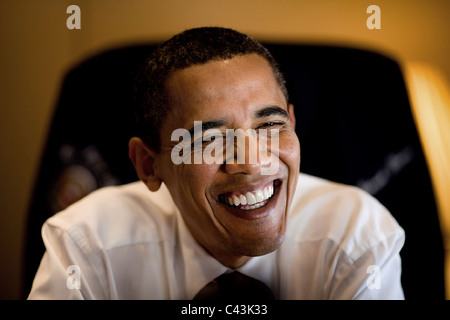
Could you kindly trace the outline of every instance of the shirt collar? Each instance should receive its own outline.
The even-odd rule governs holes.
[[[271,253],[261,256],[253,257],[244,265],[238,269],[238,271],[251,277],[259,280],[265,283],[269,287],[270,287],[276,296],[278,291],[279,274],[276,263],[279,249]]]
[[[202,247],[198,243],[193,237],[185,224],[178,210],[177,217],[180,240],[181,252],[185,266],[185,287],[187,299],[191,299],[207,284],[214,279],[228,270],[228,268],[223,265],[213,257]]]
[[[186,298],[191,299],[206,285],[211,281],[222,274],[230,271],[230,269],[222,264],[212,256],[193,238],[184,221],[178,209],[177,212],[177,219],[180,238],[181,253],[183,257],[185,274],[185,282]],[[277,251],[258,257],[253,257],[241,267],[236,270],[263,282],[276,292],[277,288],[277,284],[276,259]]]

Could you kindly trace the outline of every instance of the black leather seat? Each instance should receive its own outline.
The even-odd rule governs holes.
[[[402,282],[406,299],[444,299],[444,249],[430,178],[413,118],[401,70],[396,62],[380,54],[356,49],[325,46],[267,44],[269,49],[278,61],[286,77],[291,102],[295,105],[297,124],[296,128],[301,144],[301,171],[335,181],[362,187],[372,194],[388,208],[406,232],[406,243],[401,253],[403,266]],[[48,217],[86,193],[104,185],[126,183],[137,179],[128,157],[128,139],[134,134],[132,110],[132,84],[136,71],[154,47],[149,45],[111,50],[90,59],[72,69],[65,78],[43,156],[33,198],[30,204],[24,294],[27,295],[44,250],[40,234],[41,226]]]

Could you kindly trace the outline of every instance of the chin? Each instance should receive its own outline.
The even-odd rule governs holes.
[[[262,256],[270,253],[278,249],[282,244],[284,240],[284,233],[276,235],[272,238],[265,237],[259,241],[252,239],[254,240],[245,241],[241,243],[237,243],[233,244],[233,252],[240,255],[252,257],[258,256]]]

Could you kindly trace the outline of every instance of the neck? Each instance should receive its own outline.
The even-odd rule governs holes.
[[[245,256],[233,256],[227,255],[229,256],[222,256],[218,257],[213,255],[214,257],[215,258],[225,266],[232,269],[237,269],[245,264],[250,258],[251,257]]]
[[[213,252],[213,251],[200,244],[208,253],[209,254],[222,264],[227,267],[231,269],[236,269],[244,265],[251,257],[238,254],[229,251],[223,250],[217,250]]]

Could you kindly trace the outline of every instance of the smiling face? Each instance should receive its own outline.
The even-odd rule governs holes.
[[[300,146],[294,129],[295,121],[292,105],[288,106],[285,98],[276,81],[270,66],[264,58],[254,53],[235,57],[228,60],[214,61],[176,71],[169,77],[166,83],[171,108],[161,130],[161,150],[157,153],[151,153],[153,182],[143,179],[151,190],[155,190],[155,180],[165,183],[182,215],[187,226],[195,239],[212,255],[224,265],[237,268],[247,261],[249,257],[270,253],[281,245],[284,237],[289,206],[297,183],[300,159]],[[194,121],[201,121],[205,127],[218,129],[225,134],[226,130],[275,129],[279,131],[278,145],[267,142],[269,152],[277,157],[267,158],[258,157],[256,162],[248,162],[250,149],[246,148],[245,163],[240,164],[236,161],[224,161],[218,164],[174,164],[171,160],[171,150],[178,143],[170,140],[172,132],[178,128],[192,129]],[[262,169],[272,165],[271,161],[277,161],[276,171],[269,175],[262,173]]]

